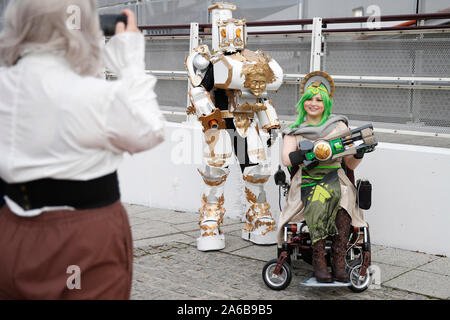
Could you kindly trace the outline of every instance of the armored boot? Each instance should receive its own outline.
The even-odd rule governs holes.
[[[312,263],[314,271],[314,275],[317,281],[324,283],[330,283],[334,281],[331,274],[328,270],[326,259],[325,254],[326,256],[326,251],[325,247],[326,241],[325,239],[318,241],[312,245],[313,252],[312,257]]]
[[[224,202],[224,185],[229,172],[228,169],[218,168],[207,166],[204,173],[199,170],[200,173],[206,185],[205,192],[202,197],[203,206],[199,209],[200,215],[199,225],[200,227],[200,236],[197,240],[197,249],[201,251],[220,250],[225,248],[225,237],[220,228],[225,213]]]
[[[334,276],[337,281],[344,282],[348,282],[348,274],[346,270],[345,255],[346,255],[347,245],[351,229],[351,218],[344,209],[340,209],[337,213],[335,223],[338,230],[339,234],[332,237],[332,245],[331,249],[332,253],[332,268]]]
[[[266,198],[266,194],[264,190],[264,185],[270,177],[270,172],[263,166],[259,165],[254,167],[245,169],[243,178],[245,182],[245,188],[246,196],[249,206],[245,216],[245,221],[246,223],[242,232],[242,238],[257,244],[273,244],[277,243],[276,226],[276,222],[270,212],[270,206]]]

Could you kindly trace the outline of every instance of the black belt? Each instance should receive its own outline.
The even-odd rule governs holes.
[[[72,207],[78,210],[93,209],[104,207],[112,204],[120,199],[120,192],[117,171],[108,175],[88,181],[70,180],[44,179],[36,180],[23,183],[18,183],[10,184],[4,183],[4,194],[19,205],[25,210],[37,209],[45,207],[66,206]]]

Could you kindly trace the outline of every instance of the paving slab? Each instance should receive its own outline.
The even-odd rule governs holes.
[[[238,232],[239,236],[243,228],[244,224],[239,222],[234,221],[234,223],[225,224],[221,226],[221,230],[225,233],[228,234],[232,232]]]
[[[296,260],[292,261],[292,264],[294,271],[299,270],[301,270],[301,272],[308,272],[308,275],[311,276],[313,272],[313,268],[312,265],[311,265],[300,259],[301,260]]]
[[[243,223],[238,220],[225,217],[223,220],[222,226],[223,225],[225,226],[230,225],[244,225],[244,223]]]
[[[171,210],[159,209],[149,210],[148,209],[134,214],[134,216],[139,218],[146,219],[154,221],[160,221],[169,223],[174,224],[179,224],[193,222],[198,221],[198,214],[186,212],[175,211]]]
[[[376,262],[380,262],[396,266],[411,268],[416,268],[420,266],[431,262],[439,258],[439,257],[433,255],[411,251],[394,248],[385,248],[383,249],[372,252],[372,261]]]
[[[264,262],[266,262],[273,259],[277,257],[277,246],[275,245],[263,245],[259,246],[255,245],[251,245],[251,246],[238,250],[231,252],[235,255],[241,256],[257,260]]]
[[[160,246],[169,243],[177,242],[184,243],[190,243],[192,240],[192,238],[182,233],[177,233],[179,234],[174,234],[170,235],[155,237],[148,238],[134,241],[134,246],[135,250],[137,249],[141,249],[145,248],[149,246]]]
[[[237,229],[239,230],[232,231],[227,234],[229,234],[233,236],[240,237],[242,236],[242,231],[244,224],[242,224],[241,228]]]
[[[150,221],[152,222],[147,222],[133,226],[132,229],[133,240],[139,240],[154,237],[166,235],[170,235],[178,232],[178,230],[174,228],[171,224],[162,222]]]
[[[253,245],[247,241],[243,240],[240,236],[234,236],[230,234],[227,234],[225,239],[226,243],[226,247],[221,251],[229,253],[233,252],[233,253],[239,250],[245,248],[250,247]]]
[[[411,268],[397,266],[378,262],[373,262],[372,265],[374,265],[380,268],[381,283],[383,284],[384,283],[397,277],[402,274],[411,270]]]
[[[380,245],[372,244],[371,245],[371,251],[373,255],[375,252],[379,252],[380,251],[388,248],[388,247]]]
[[[419,292],[422,294],[442,299],[450,299],[450,277],[433,273],[431,273],[419,270],[413,270],[406,273],[387,282],[383,283],[384,286],[405,290],[411,292]]]
[[[136,225],[145,223],[149,220],[143,219],[135,216],[131,216],[130,214],[129,218],[130,224],[132,227]]]
[[[199,226],[197,222],[189,222],[185,223],[177,224],[172,224],[173,227],[180,232],[191,232],[198,231],[198,233],[200,233],[199,228]]]
[[[196,240],[199,236],[200,235],[200,231],[198,230],[194,231],[186,232],[182,233],[189,237],[190,240],[188,242],[184,242],[182,243],[193,245],[191,246],[195,246],[196,244]],[[227,237],[225,237],[226,242],[227,241]]]
[[[133,216],[141,212],[148,211],[149,211],[149,207],[137,205],[129,204],[124,204],[124,208],[125,207],[127,212],[129,216]]]
[[[427,271],[433,273],[444,275],[450,277],[450,258],[444,258],[440,258],[435,260],[427,264],[421,266],[417,268],[418,270]]]

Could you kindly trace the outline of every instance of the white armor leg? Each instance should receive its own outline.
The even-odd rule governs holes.
[[[220,250],[225,247],[225,238],[220,229],[220,224],[222,223],[225,212],[224,203],[224,187],[229,171],[227,167],[232,159],[232,149],[230,136],[226,130],[209,129],[204,132],[205,146],[203,150],[203,156],[206,164],[204,173],[199,170],[205,184],[205,189],[202,198],[203,206],[199,209],[200,215],[200,219],[199,224],[201,233],[197,241],[197,248],[201,251]]]
[[[247,138],[248,150],[248,155],[250,162],[255,163],[263,163],[267,162],[267,158],[266,149],[264,146],[260,136],[256,127],[256,122],[254,121],[248,130]]]
[[[267,165],[259,164],[259,165],[245,168],[244,174],[246,198],[249,203],[249,208],[245,216],[245,221],[246,223],[242,232],[242,238],[257,244],[273,244],[277,243],[276,228],[276,223],[270,212],[270,206],[267,201],[264,186],[271,176],[269,168]]]
[[[206,165],[204,173],[199,170],[205,184],[205,189],[202,198],[203,206],[199,209],[200,215],[199,225],[200,227],[200,236],[197,240],[197,248],[201,251],[220,250],[225,247],[225,238],[220,229],[220,224],[222,223],[225,212],[224,203],[224,187],[226,179],[229,173],[229,168],[224,168],[214,167]]]

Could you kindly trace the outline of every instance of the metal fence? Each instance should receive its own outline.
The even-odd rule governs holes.
[[[336,90],[335,103],[335,112],[345,114],[352,118],[356,119],[408,124],[413,128],[435,127],[436,132],[450,132],[450,50],[450,33],[436,32],[424,33],[419,30],[406,35],[401,33],[374,33],[370,37],[344,34],[325,35],[325,50],[323,58],[323,70],[333,75],[341,76],[338,82],[341,87]],[[373,76],[372,80],[368,77],[366,81],[357,80],[347,81],[345,76]]]
[[[438,29],[421,29],[413,28],[405,30],[345,31],[334,32],[327,29],[323,29],[323,42],[321,62],[321,69],[334,77],[337,87],[334,99],[334,113],[343,114],[354,120],[359,120],[399,124],[412,130],[432,131],[438,133],[450,133],[450,27],[443,26]],[[278,112],[282,116],[294,118],[296,114],[295,104],[299,99],[298,84],[304,75],[310,71],[311,43],[311,33],[250,34],[248,46],[251,50],[262,49],[281,64],[285,74],[285,84],[272,96]],[[147,64],[149,69],[160,78],[157,88],[161,105],[165,108],[181,110],[186,107],[186,81],[184,61],[189,49],[189,38],[185,36],[162,37],[150,36],[147,41]],[[200,37],[203,43],[209,44],[210,38],[206,33]]]

